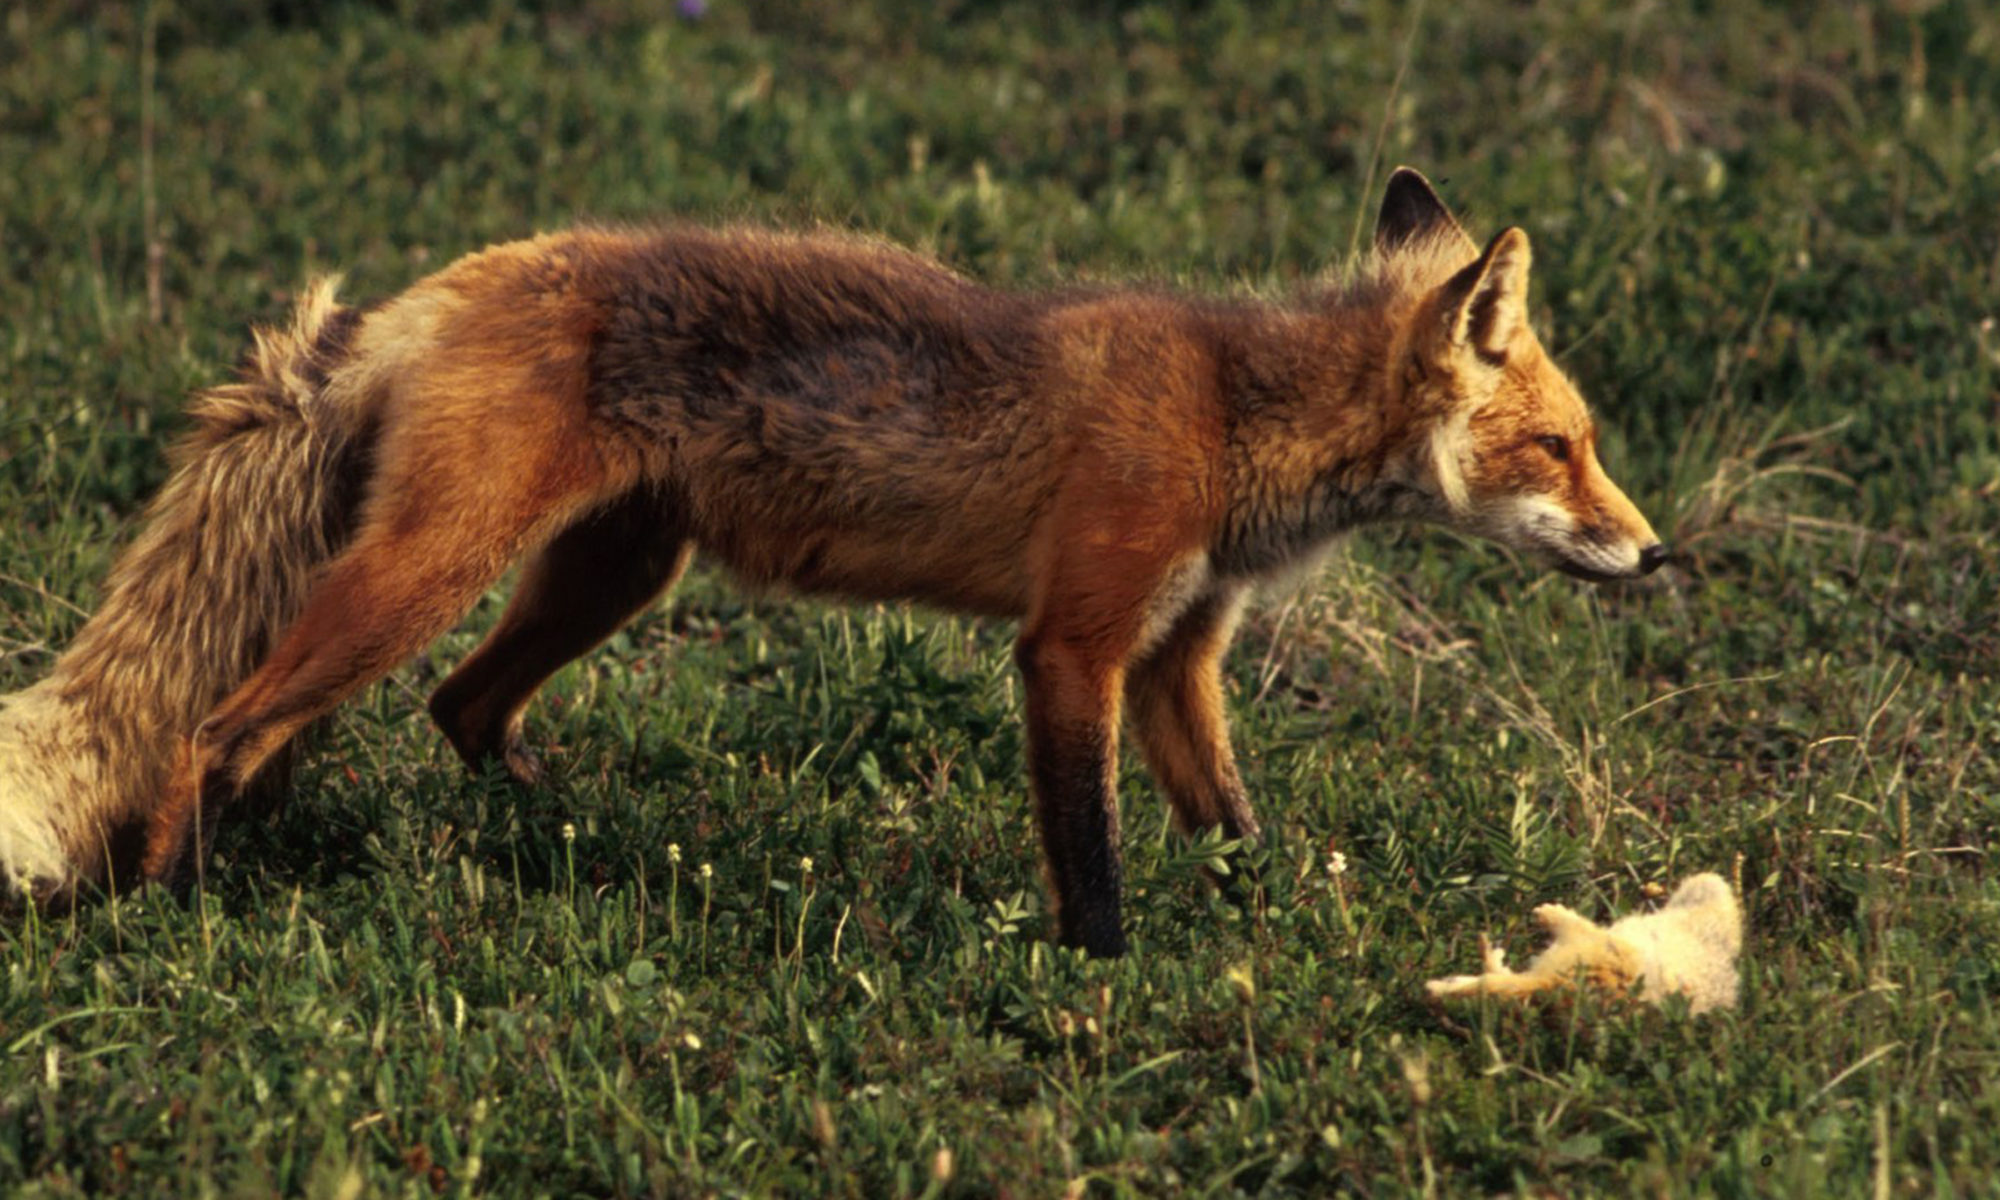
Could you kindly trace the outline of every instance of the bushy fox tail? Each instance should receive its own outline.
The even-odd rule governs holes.
[[[142,530],[111,571],[102,604],[44,680],[0,702],[0,894],[63,895],[86,883],[115,886],[135,876],[147,818],[197,725],[255,666],[300,608],[314,573],[347,539],[368,473],[376,406],[366,390],[329,385],[350,351],[361,312],[335,302],[335,280],[311,286],[285,330],[259,330],[240,381],[201,393],[191,408],[194,427],[173,452],[171,477],[145,513]],[[274,766],[266,784],[289,767]]]

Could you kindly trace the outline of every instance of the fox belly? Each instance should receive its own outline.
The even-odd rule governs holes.
[[[1045,457],[1003,449],[990,439],[962,440],[916,433],[883,420],[874,426],[814,427],[789,437],[690,436],[663,489],[674,496],[686,536],[703,552],[748,584],[867,601],[913,601],[977,615],[1019,617],[1030,607],[1029,551],[1037,525],[1051,506],[1056,481]],[[786,402],[765,397],[757,402],[766,415]]]

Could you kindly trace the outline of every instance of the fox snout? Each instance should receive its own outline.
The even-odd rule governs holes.
[[[1670,552],[1642,521],[1639,530],[1630,530],[1582,516],[1555,497],[1539,496],[1513,497],[1489,508],[1479,531],[1497,541],[1540,557],[1568,575],[1596,582],[1638,578],[1652,573],[1667,561]]]
[[[1669,552],[1638,508],[1604,473],[1593,453],[1585,453],[1576,497],[1586,501],[1583,518],[1574,520],[1576,531],[1555,547],[1562,562],[1579,562],[1586,570],[1614,578],[1638,578],[1652,573],[1667,561]]]
[[[1604,484],[1607,495],[1580,514],[1574,508],[1554,499],[1530,506],[1540,510],[1525,529],[1515,528],[1514,543],[1547,554],[1563,572],[1586,580],[1601,581],[1639,578],[1653,573],[1667,561],[1670,553],[1632,503],[1606,480]]]
[[[1638,578],[1651,574],[1667,562],[1671,551],[1662,543],[1654,542],[1638,549],[1636,562],[1629,571],[1608,572],[1593,566],[1589,566],[1567,557],[1559,557],[1556,564],[1559,569],[1578,578],[1594,581],[1607,581],[1623,578]]]

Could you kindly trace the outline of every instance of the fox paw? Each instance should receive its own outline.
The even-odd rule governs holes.
[[[525,788],[536,786],[544,780],[546,772],[541,758],[528,747],[523,739],[517,735],[507,739],[501,757],[509,775],[517,785]]]

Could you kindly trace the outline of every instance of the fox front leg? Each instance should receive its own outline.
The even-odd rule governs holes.
[[[1191,603],[1129,671],[1126,688],[1127,717],[1154,779],[1170,801],[1178,828],[1189,836],[1217,828],[1230,839],[1252,839],[1259,833],[1231,749],[1224,704],[1221,663],[1237,624],[1247,588],[1219,588]]]
[[[1053,638],[1023,637],[1015,654],[1026,684],[1030,766],[1038,823],[1057,904],[1060,941],[1097,957],[1121,956],[1127,948],[1121,917],[1122,859],[1114,782],[1117,744],[1118,694],[1122,669],[1082,647]]]
[[[1185,584],[1199,573],[1213,524],[1200,482],[1208,477],[1211,454],[1194,432],[1175,442],[1180,451],[1135,462],[1118,457],[1119,448],[1151,443],[1174,392],[1171,379],[1142,403],[1114,389],[1101,395],[1103,409],[1066,469],[1064,485],[1038,523],[1041,552],[1031,557],[1034,591],[1015,656],[1025,683],[1030,765],[1038,820],[1058,906],[1060,939],[1095,956],[1120,956],[1128,947],[1121,920],[1122,865],[1115,781],[1119,734],[1129,670],[1137,670],[1149,629],[1160,632],[1194,600]],[[1160,673],[1195,693],[1186,705],[1144,688],[1169,703],[1153,705],[1148,726],[1162,743],[1175,743],[1170,756],[1195,825],[1247,818],[1219,719],[1219,690],[1181,658],[1206,661],[1225,643],[1228,624],[1218,613],[1206,628],[1185,630],[1170,668]],[[1198,393],[1182,391],[1182,407],[1199,399]]]

